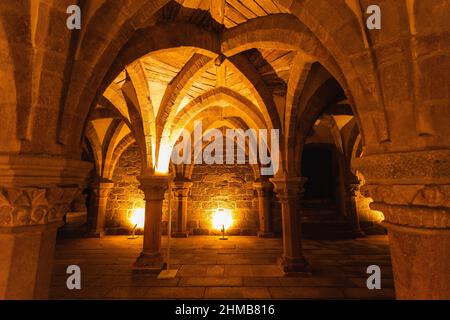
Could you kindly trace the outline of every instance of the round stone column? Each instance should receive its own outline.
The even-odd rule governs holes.
[[[114,184],[112,181],[105,179],[99,179],[92,182],[89,186],[90,191],[92,191],[90,202],[90,231],[90,235],[97,237],[103,236],[105,231],[105,220],[108,197],[114,186]]]
[[[145,218],[143,242],[143,249],[140,255],[137,259],[134,265],[135,269],[138,270],[151,272],[161,270],[163,266],[163,258],[161,254],[161,232],[162,212],[164,196],[165,193],[168,188],[169,178],[167,175],[149,175],[147,176],[142,176],[138,179],[140,182],[140,189],[144,192],[145,198]]]
[[[388,230],[397,299],[450,299],[450,150],[441,151],[437,150],[418,152],[367,156],[354,161],[355,168],[363,174],[365,182],[361,189],[362,195],[372,198],[371,209],[381,211],[385,216],[384,224]]]
[[[271,204],[272,196],[273,184],[268,181],[258,181],[253,184],[253,187],[256,192],[258,198],[259,212],[259,229],[258,236],[264,238],[274,237],[272,226]]]
[[[68,211],[72,202],[86,184],[88,174],[92,166],[89,163],[59,158],[20,155],[22,156],[0,156],[0,299],[18,299],[22,300],[35,299],[47,299],[48,295],[53,267],[55,242],[57,229],[63,224],[62,218]]]
[[[176,214],[175,220],[176,224],[175,230],[172,234],[173,237],[182,238],[188,237],[189,233],[187,229],[187,222],[188,202],[188,198],[190,190],[193,184],[190,180],[174,180],[171,187],[174,195],[173,207]]]
[[[304,191],[304,183],[308,180],[303,177],[282,177],[271,179],[274,184],[276,193],[281,205],[282,214],[283,240],[283,255],[280,260],[284,272],[288,274],[303,273],[311,273],[311,269],[309,264],[303,255],[301,240],[301,220],[300,213],[298,209],[298,205],[301,196]]]
[[[355,237],[364,237],[365,235],[360,226],[360,222],[358,214],[356,202],[357,200],[357,194],[360,189],[360,180],[355,180],[346,184],[347,188],[347,208],[348,208],[353,229],[352,231]]]

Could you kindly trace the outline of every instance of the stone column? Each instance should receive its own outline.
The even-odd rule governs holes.
[[[275,187],[275,191],[280,202],[282,211],[283,243],[283,255],[280,262],[285,273],[289,274],[302,273],[310,273],[311,269],[309,264],[303,255],[301,240],[301,222],[300,213],[298,209],[298,204],[301,195],[304,191],[304,184],[307,179],[303,177],[283,177],[271,179]]]
[[[347,203],[348,201],[347,208],[348,208],[351,221],[353,228],[353,232],[354,236],[359,237],[364,237],[365,235],[363,231],[361,229],[359,219],[356,202],[357,196],[357,192],[359,192],[360,188],[360,182],[359,180],[355,180],[347,184]]]
[[[140,184],[140,189],[143,190],[145,197],[145,218],[143,242],[143,249],[140,255],[137,259],[134,265],[136,270],[146,270],[150,272],[154,271],[161,270],[163,266],[163,258],[161,254],[161,232],[162,212],[164,196],[165,192],[168,188],[169,178],[167,175],[151,175],[147,176],[143,176],[139,178]]]
[[[114,182],[113,184],[112,181],[105,179],[100,179],[91,183],[89,186],[90,191],[92,191],[91,195],[90,204],[90,213],[91,217],[90,224],[90,234],[96,237],[100,237],[104,235],[105,219],[108,197],[114,186]]]
[[[88,163],[48,157],[44,158],[23,155],[19,157],[11,156],[0,156],[0,299],[47,299],[48,295],[53,267],[54,251],[57,228],[63,224],[62,218],[68,211],[73,200],[85,184],[87,175],[91,167]]]
[[[264,238],[273,237],[274,235],[272,227],[272,222],[271,205],[273,185],[267,181],[259,181],[252,184],[255,190],[258,198],[259,212],[259,229],[258,236]]]
[[[187,222],[188,201],[189,191],[193,184],[190,180],[175,180],[172,185],[172,190],[174,194],[173,209],[176,214],[175,219],[176,224],[175,231],[171,233],[173,237],[182,238],[188,237]]]
[[[384,224],[388,230],[396,293],[398,299],[450,299],[450,151],[436,151],[430,151],[366,156],[355,161],[354,167],[361,172],[365,179],[365,185],[360,189],[364,196],[372,198],[371,209],[381,211],[385,216]]]

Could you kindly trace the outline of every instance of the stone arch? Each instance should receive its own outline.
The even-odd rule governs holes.
[[[246,50],[253,47],[270,48],[281,48],[298,51],[309,63],[318,62],[339,82],[351,104],[355,115],[359,123],[362,119],[358,116],[369,103],[365,99],[371,94],[359,95],[362,99],[358,100],[354,97],[355,92],[359,94],[362,90],[363,86],[357,83],[358,86],[350,86],[348,79],[352,79],[356,78],[356,72],[352,66],[347,63],[342,66],[329,51],[327,46],[323,44],[317,36],[295,16],[288,14],[277,14],[253,19],[243,24],[228,30],[224,32],[222,39],[222,50],[227,55],[235,55]],[[292,130],[284,131],[282,138],[285,142],[282,146],[283,155],[289,148],[289,135]],[[299,88],[292,89],[293,92],[300,90],[303,83],[298,83]],[[364,126],[369,126],[373,123],[365,119]],[[364,138],[364,129],[360,123],[361,131]],[[290,116],[293,120],[296,116]],[[283,156],[282,162],[286,161]],[[289,170],[285,163],[286,168],[285,170]],[[288,124],[288,128],[293,126]]]
[[[245,164],[247,165],[251,168],[254,176],[255,181],[257,181],[259,179],[261,179],[260,170],[260,166],[255,164]],[[191,179],[192,174],[195,166],[195,164],[193,161],[191,164],[185,165],[184,172],[186,178]],[[203,149],[208,145],[206,144],[207,145],[203,145],[202,151],[203,153]],[[246,155],[248,155],[248,151],[246,150],[245,151]],[[246,147],[247,149],[248,144],[246,142]],[[229,129],[233,129],[231,126]]]
[[[93,154],[94,159],[95,171],[100,175],[102,170],[103,164],[102,145],[92,124],[88,123],[86,128],[85,135],[91,147]]]
[[[113,174],[119,160],[121,156],[126,150],[126,149],[137,141],[134,138],[132,133],[130,133],[121,140],[113,151],[108,162],[106,163],[104,172],[104,176],[105,178],[110,180],[113,178]]]
[[[189,103],[176,117],[170,127],[166,128],[168,134],[173,132],[177,129],[183,128],[199,113],[206,110],[210,107],[219,105],[221,102],[225,103],[235,110],[237,115],[239,115],[255,128],[267,128],[267,127],[258,108],[246,98],[230,90],[224,88],[220,88],[209,91],[205,94],[200,96]]]
[[[229,119],[219,120],[215,117],[216,113],[212,113],[206,122],[207,126],[205,132],[212,129],[226,128],[227,129],[241,129],[246,130],[250,128],[246,122],[242,118],[236,119]],[[255,180],[260,179],[261,177],[259,164],[249,164],[253,171]],[[193,160],[192,163],[186,166],[186,177],[190,178],[194,165]],[[244,152],[247,157],[249,156],[249,150],[250,152],[248,141],[245,141],[245,148]],[[206,118],[203,116],[197,116],[191,123],[200,118]],[[193,151],[197,150],[195,145],[193,145]],[[194,152],[193,159],[197,156]],[[202,152],[206,145],[203,145]],[[221,111],[216,109],[215,111]],[[217,114],[220,115],[220,113]]]
[[[308,133],[313,127],[315,122],[327,106],[341,94],[342,89],[338,83],[333,79],[329,79],[316,89],[313,95],[309,98],[304,111],[298,115],[296,119],[295,140],[295,144],[289,149],[288,156],[288,164],[289,172],[300,175],[301,169],[301,158],[303,146]]]
[[[163,30],[161,26],[148,28],[143,32],[139,32],[128,42],[131,43],[136,42],[136,45],[132,52],[129,50],[122,51],[116,61],[115,67],[110,68],[110,74],[114,74],[128,63],[152,50],[158,50],[154,46],[158,45],[160,50],[161,49],[172,46],[176,43],[177,46],[183,45],[183,41],[189,41],[188,45],[193,44],[197,47],[202,48],[204,53],[213,52],[215,56],[220,50],[216,47],[220,45],[213,33],[206,37],[210,39],[209,41],[205,40],[204,37],[205,32],[201,32],[203,40],[201,39],[196,42],[195,37],[191,37],[188,39],[183,39],[181,35],[174,36],[173,33],[174,28],[170,28],[172,32],[169,34]],[[141,41],[146,37],[148,38],[152,30],[157,33],[164,32],[164,37],[160,38],[168,40],[163,43],[156,44],[151,41]],[[295,28],[293,23],[299,24],[299,21],[292,17],[287,17],[284,15],[274,15],[278,18],[273,18],[267,17],[267,19],[281,19],[277,16],[283,16],[283,19],[289,20],[288,25]],[[190,25],[183,25],[183,28],[176,28],[177,30],[182,29],[188,30],[192,28],[198,29],[198,27]],[[255,21],[260,19],[254,19],[242,25],[243,26],[250,24],[255,25]],[[150,43],[150,45],[146,44],[147,48],[142,48],[142,43]],[[172,24],[167,24],[164,28],[168,27]],[[322,51],[326,56],[326,49]],[[226,31],[223,37],[223,39],[226,38]],[[140,41],[134,40],[140,38]],[[326,64],[326,60],[322,63]],[[109,76],[110,80],[113,76]],[[235,28],[242,28],[240,26]],[[141,48],[138,47],[140,43]],[[336,70],[336,68],[329,68]]]
[[[134,89],[129,87],[125,90],[129,91],[127,93],[122,89],[128,109],[130,113],[130,121],[132,130],[140,151],[141,155],[141,159],[142,171],[153,167],[154,160],[152,152],[152,148],[151,139],[148,139],[144,132],[144,125],[140,111],[139,106],[138,107]]]
[[[101,173],[101,177],[106,177],[107,173],[106,172],[111,165],[114,160],[113,156],[114,158],[115,151],[117,147],[121,142],[124,138],[125,140],[128,135],[132,135],[131,131],[125,122],[121,121],[122,122],[117,123],[114,127],[110,129],[111,131],[107,138],[105,142],[107,144],[103,146],[103,155],[104,161]]]
[[[130,41],[127,45],[127,49],[120,52],[119,55],[103,80],[98,92],[107,89],[107,85],[129,64],[133,62],[138,58],[152,52],[161,52],[165,50],[171,50],[172,48],[181,46],[188,47],[194,47],[203,54],[215,56],[215,54],[212,50],[218,50],[218,41],[215,34],[195,26],[189,25],[172,29],[173,25],[169,25],[152,27],[143,31],[139,31]],[[151,37],[163,32],[162,38],[168,41],[156,41]],[[183,30],[182,35],[172,32],[175,30]],[[156,148],[155,157],[157,159],[158,148]],[[193,36],[188,31],[194,32],[197,36]],[[96,95],[91,95],[93,100]],[[77,127],[79,124],[74,123]],[[132,43],[137,42],[136,45]]]
[[[80,132],[80,125],[73,120],[71,115],[76,114],[80,123],[86,120],[87,112],[83,109],[96,105],[92,101],[107,88],[100,88],[106,74],[111,68],[112,64],[120,50],[131,37],[135,30],[146,27],[152,21],[151,16],[170,0],[159,0],[155,1],[143,0],[127,0],[129,4],[105,2],[95,10],[85,31],[77,49],[78,60],[73,66],[70,74],[71,84],[61,112],[60,122],[64,124],[58,134],[59,141],[67,144],[70,133]],[[108,24],[114,20],[113,29],[105,36],[103,31],[102,24]],[[127,8],[124,13],[117,16],[123,6]],[[97,49],[97,54],[92,54],[92,47]]]
[[[99,100],[99,104],[109,109],[114,111],[115,114],[120,115],[121,120],[127,125],[134,137],[141,153],[141,164],[147,168],[147,164],[152,159],[149,155],[144,133],[144,128],[141,117],[140,110],[136,105],[136,95],[127,90],[128,96],[117,84],[113,84]]]
[[[156,141],[155,136],[156,136],[155,117],[154,107],[150,98],[150,93],[148,87],[148,85],[145,80],[144,70],[142,65],[138,60],[136,62],[126,68],[127,73],[129,77],[135,92],[142,119],[145,138],[146,143],[149,147],[149,150],[152,154],[152,160],[154,157],[156,145]]]
[[[156,117],[156,139],[159,140],[164,132],[165,123],[171,123],[178,112],[178,109],[184,97],[189,89],[200,76],[210,67],[212,60],[211,58],[199,53],[195,53],[186,63],[167,87],[161,102],[161,104]]]

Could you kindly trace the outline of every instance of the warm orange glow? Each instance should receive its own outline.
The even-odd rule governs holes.
[[[145,209],[143,208],[137,208],[139,209],[134,209],[132,214],[130,218],[130,222],[135,226],[135,224],[137,228],[141,228],[141,230],[144,226],[145,220]]]
[[[371,210],[375,221],[379,223],[380,223],[385,220],[384,214],[380,211],[375,210]]]
[[[156,166],[156,170],[155,170],[157,174],[166,174],[170,171],[169,170],[170,159],[173,148],[170,144],[167,138],[166,139],[162,139],[159,151],[158,160],[158,162]]]
[[[224,228],[225,230],[229,229],[232,225],[233,224],[233,220],[231,212],[231,210],[227,209],[220,209],[216,210],[213,216],[212,223],[214,228],[218,230],[222,230]]]

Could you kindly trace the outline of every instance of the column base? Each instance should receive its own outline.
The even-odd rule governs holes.
[[[189,234],[189,232],[187,231],[184,231],[180,232],[173,232],[172,235],[173,238],[188,238]]]
[[[269,232],[259,231],[257,235],[258,235],[259,238],[274,238],[275,236],[276,235],[272,232]]]
[[[162,270],[164,266],[164,262],[161,253],[148,254],[143,252],[142,252],[133,265],[133,273],[158,273]]]
[[[450,257],[449,253],[450,243],[450,229],[426,229],[401,226],[384,222],[383,224],[388,228],[388,232],[392,262],[393,266],[396,295],[397,299],[404,300],[450,300]]]
[[[289,276],[302,275],[312,275],[312,270],[310,265],[307,260],[303,257],[289,258],[291,257],[280,257],[278,262],[280,265],[284,273]]]

